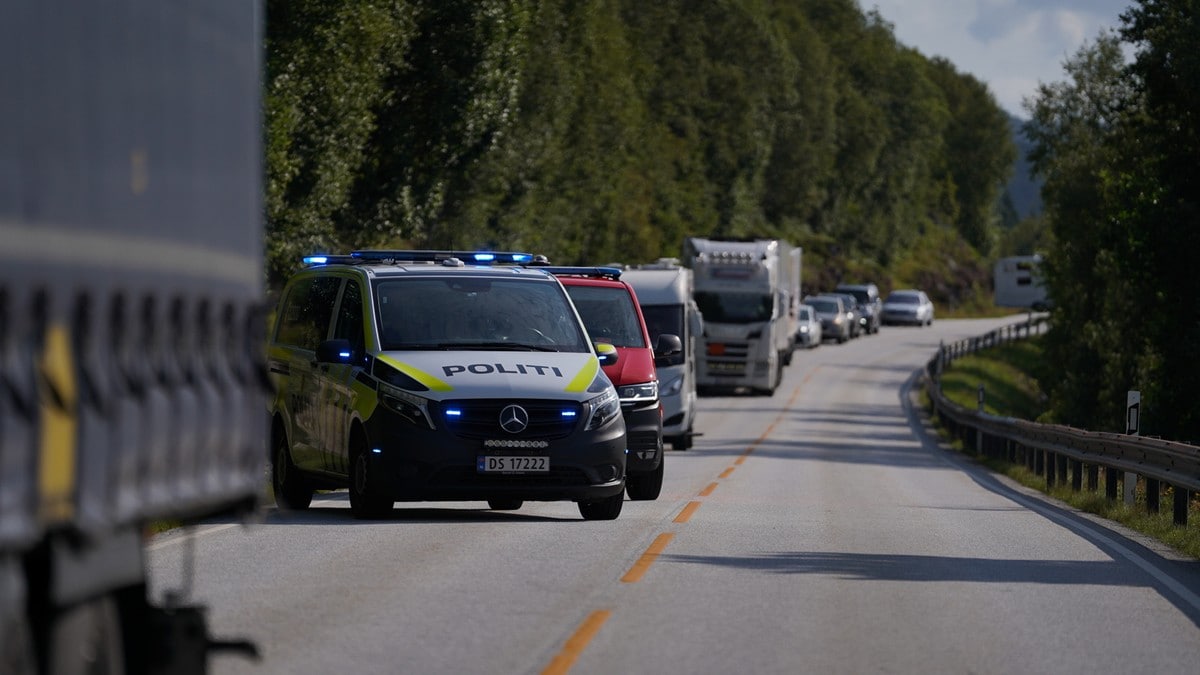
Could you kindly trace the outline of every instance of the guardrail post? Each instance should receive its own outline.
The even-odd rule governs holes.
[[[1154,515],[1160,512],[1160,505],[1161,489],[1160,482],[1154,479],[1146,478],[1145,483],[1147,498],[1147,510]]]
[[[1087,464],[1087,491],[1094,492],[1098,490],[1099,480],[1099,466],[1095,464]]]
[[[1083,465],[1082,461],[1076,460],[1072,460],[1071,463],[1072,481],[1071,479],[1072,489],[1076,492],[1082,491],[1083,477]]]
[[[1189,491],[1178,487],[1174,487],[1174,506],[1173,521],[1175,525],[1186,526],[1188,521],[1188,509],[1191,495]]]
[[[1053,488],[1055,484],[1057,471],[1056,469],[1057,459],[1057,455],[1048,451],[1045,452],[1044,466],[1047,489]]]
[[[1120,476],[1118,471],[1111,467],[1105,467],[1106,485],[1106,496],[1109,501],[1115,501],[1118,496],[1118,483]]]
[[[1068,481],[1068,457],[1065,455],[1059,455],[1056,457],[1057,483],[1065,485]]]

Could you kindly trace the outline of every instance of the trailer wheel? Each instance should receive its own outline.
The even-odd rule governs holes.
[[[109,595],[67,609],[53,620],[48,638],[46,659],[47,673],[53,675],[119,675],[125,673],[122,633],[114,600]]]

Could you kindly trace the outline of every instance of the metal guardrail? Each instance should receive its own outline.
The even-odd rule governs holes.
[[[1117,433],[1087,431],[1067,426],[1044,424],[1007,417],[1001,417],[966,408],[949,400],[941,391],[940,378],[949,363],[962,356],[1041,333],[1049,326],[1048,316],[1032,316],[1025,321],[1004,327],[980,336],[941,346],[926,368],[925,387],[933,406],[933,413],[948,430],[967,444],[973,443],[977,452],[985,456],[1025,465],[1038,476],[1045,476],[1047,488],[1069,482],[1076,492],[1082,489],[1086,478],[1088,490],[1099,490],[1099,469],[1105,469],[1106,495],[1111,501],[1117,499],[1119,482],[1145,478],[1147,509],[1157,513],[1163,486],[1174,487],[1174,523],[1187,525],[1190,492],[1200,492],[1200,447],[1164,440]]]

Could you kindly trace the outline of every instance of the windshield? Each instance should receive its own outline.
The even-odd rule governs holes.
[[[806,304],[810,305],[819,313],[831,314],[839,311],[838,306],[836,301],[831,299],[813,298],[806,300]]]
[[[859,304],[868,304],[870,301],[869,293],[865,290],[855,289],[840,289],[840,292],[853,296]]]
[[[611,286],[583,286],[567,285],[566,290],[584,323],[589,335],[593,340],[610,343],[618,347],[647,348],[641,324],[638,320],[638,310],[631,296],[624,288]]]
[[[811,319],[810,313],[807,308],[800,308],[798,311],[798,317],[800,320],[807,321]]]
[[[590,351],[567,298],[557,284],[524,280],[469,277],[457,278],[410,278],[378,281],[375,289],[381,345],[384,350],[430,349],[530,349],[551,351],[582,352]]]
[[[698,291],[695,294],[695,299],[706,321],[716,323],[755,323],[769,321],[773,315],[773,296],[769,294],[738,292],[723,292],[719,293]]]
[[[892,304],[919,304],[918,296],[911,294],[903,293],[905,294],[893,293],[887,298],[887,303]]]

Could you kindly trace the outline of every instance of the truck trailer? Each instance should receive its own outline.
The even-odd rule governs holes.
[[[790,362],[797,333],[797,307],[800,300],[801,249],[779,239],[734,240],[688,237],[683,245],[683,263],[694,271],[694,296],[704,320],[705,353],[698,363],[697,382],[700,391],[748,389],[758,393],[773,394],[782,380],[784,366]]]
[[[239,0],[112,0],[108,2],[19,0],[4,10],[0,38],[11,58],[0,60],[7,104],[0,106],[0,673],[202,673],[214,648],[228,647],[253,655],[252,644],[215,641],[208,635],[204,610],[181,597],[157,603],[149,595],[143,543],[152,526],[255,512],[265,487],[268,386],[264,354],[263,177],[261,117],[262,9],[258,2]]]

